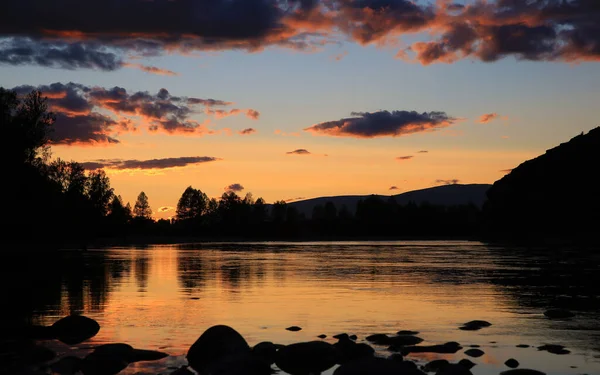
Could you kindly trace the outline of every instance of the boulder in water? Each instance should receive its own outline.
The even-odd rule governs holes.
[[[234,329],[225,325],[216,325],[207,329],[196,341],[190,348],[186,356],[189,365],[195,370],[201,373],[207,372],[207,369],[219,362],[223,361],[227,361],[240,356],[244,356],[250,353],[250,347],[244,338]]]
[[[438,375],[473,375],[471,371],[467,368],[460,364],[454,364],[450,363],[450,364],[443,366],[439,369],[437,370],[435,374]]]
[[[537,347],[538,350],[543,351],[547,351],[550,353],[560,355],[568,354],[571,352],[562,345],[552,344],[546,344],[541,346]]]
[[[443,344],[423,346],[406,346],[402,348],[402,353],[405,355],[409,353],[434,353],[453,354],[457,352],[463,348],[459,343],[455,342],[448,342]]]
[[[298,326],[289,326],[291,327],[287,327],[286,330],[294,332],[302,330],[302,328]]]
[[[100,329],[100,325],[95,320],[82,315],[71,315],[60,319],[54,323],[51,327],[52,332],[55,338],[64,343],[70,345],[78,344],[96,335]]]
[[[275,364],[284,372],[294,375],[305,375],[322,372],[332,367],[338,362],[339,358],[338,352],[334,346],[328,343],[321,341],[312,341],[308,342],[302,342],[288,345],[278,350]]]
[[[276,354],[278,349],[276,345],[271,342],[261,342],[257,344],[252,348],[252,354],[256,357],[261,359],[270,365],[274,363],[276,358]]]
[[[517,368],[519,365],[519,363],[516,359],[512,358],[511,358],[504,362],[504,363],[507,367],[512,368]]]
[[[376,357],[372,357],[368,358],[364,358],[348,362],[343,364],[334,371],[332,375],[367,375],[371,374],[382,375],[424,375],[424,373],[416,368],[416,365],[412,362],[390,360]]]
[[[470,370],[472,368],[477,364],[473,362],[468,359],[464,358],[465,359],[461,359],[458,363],[459,364],[466,368]]]
[[[459,329],[472,331],[473,330],[478,330],[482,328],[491,326],[492,324],[489,322],[482,320],[473,320],[463,324]]]
[[[467,355],[471,357],[479,357],[485,354],[482,350],[475,348],[471,348],[473,349],[469,349],[464,352]]]
[[[449,361],[445,359],[436,359],[438,360],[433,360],[429,362],[422,367],[423,371],[428,372],[435,372],[442,367],[448,365]]]

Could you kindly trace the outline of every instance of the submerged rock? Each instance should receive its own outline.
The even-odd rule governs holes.
[[[530,346],[531,345],[523,344],[519,344],[515,346],[518,348],[529,348]]]
[[[334,346],[328,343],[321,341],[311,341],[292,344],[278,350],[275,364],[284,372],[294,375],[307,375],[322,372],[332,367],[338,362],[339,358],[338,352]]]
[[[420,333],[417,331],[405,330],[401,330],[396,333],[398,335],[416,335]]]
[[[516,359],[512,358],[511,358],[504,362],[504,363],[507,367],[512,368],[517,368],[519,365],[519,363]]]
[[[473,357],[479,357],[485,354],[484,351],[480,350],[481,349],[471,348],[473,349],[469,349],[464,352],[467,355]]]
[[[547,317],[549,318],[562,319],[574,317],[575,315],[574,313],[570,311],[565,309],[556,308],[554,309],[550,309],[546,310],[543,314]]]
[[[95,320],[82,315],[71,315],[60,319],[54,323],[51,327],[52,332],[55,338],[64,343],[70,345],[78,344],[96,335],[100,329],[100,325]]]
[[[429,362],[422,367],[423,371],[428,372],[435,372],[440,369],[440,368],[449,364],[449,361],[445,359],[436,359],[438,360],[433,360]]]
[[[453,364],[451,363],[444,366],[437,370],[436,375],[473,375],[471,371],[467,368],[460,364]]]
[[[276,358],[276,354],[278,349],[276,345],[271,342],[261,342],[257,344],[252,348],[252,353],[255,357],[260,358],[264,361],[270,365],[274,363]]]
[[[478,330],[482,328],[491,326],[492,324],[489,322],[482,320],[473,320],[463,324],[459,329],[464,330]]]
[[[562,345],[552,344],[546,344],[541,346],[537,347],[538,350],[543,351],[547,351],[550,353],[560,355],[568,354],[571,352]]]

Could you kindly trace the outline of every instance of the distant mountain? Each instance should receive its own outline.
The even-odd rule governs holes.
[[[385,200],[393,197],[398,204],[404,205],[412,201],[418,204],[425,202],[437,205],[455,205],[472,203],[481,208],[486,198],[486,191],[492,186],[488,184],[452,184],[411,191],[391,196],[379,195],[375,195]],[[349,212],[354,215],[358,201],[365,199],[373,195],[352,195],[348,196],[339,196],[321,197],[288,203],[289,206],[294,207],[307,218],[311,218],[313,208],[318,205],[325,205],[329,200],[333,203],[338,211],[345,205]]]
[[[584,134],[578,135],[567,142],[546,151],[546,153],[521,164],[501,179],[495,182],[488,192],[488,202],[484,205],[484,210],[488,231],[500,237],[526,238],[576,238],[582,235],[596,236],[600,225],[600,189],[597,180],[600,169],[600,126]]]

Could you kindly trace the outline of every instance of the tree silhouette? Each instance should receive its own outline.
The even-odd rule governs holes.
[[[209,200],[206,194],[199,190],[188,186],[177,203],[176,214],[178,220],[183,220],[198,219],[207,213]]]
[[[152,213],[149,203],[147,195],[142,191],[138,196],[136,202],[134,206],[133,213],[134,217],[142,219],[151,219]]]
[[[87,179],[86,190],[88,198],[94,210],[101,216],[105,216],[108,214],[110,202],[114,195],[114,189],[110,187],[110,181],[103,170],[91,171]]]

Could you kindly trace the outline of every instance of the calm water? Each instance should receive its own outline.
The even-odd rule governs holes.
[[[135,347],[169,352],[172,356],[157,362],[141,362],[131,366],[122,373],[167,373],[186,362],[184,357],[189,347],[207,327],[217,324],[227,324],[239,331],[251,345],[265,340],[283,344],[317,339],[318,334],[330,336],[343,332],[358,335],[360,341],[372,333],[394,333],[401,329],[417,330],[425,340],[422,345],[458,341],[465,347],[477,343],[486,354],[470,360],[478,364],[471,370],[475,374],[495,374],[508,369],[503,363],[512,356],[525,368],[534,368],[550,374],[600,374],[600,314],[599,310],[600,258],[575,252],[495,247],[476,242],[445,242],[359,242],[196,244],[98,249],[81,253],[63,253],[59,259],[22,260],[20,266],[3,267],[5,301],[16,301],[15,294],[29,296],[28,303],[7,305],[15,313],[31,313],[37,323],[48,324],[71,312],[80,312],[99,321],[102,327],[98,335],[83,346],[109,342],[126,342]],[[571,320],[549,320],[541,314],[549,307],[567,307],[578,314]],[[493,326],[477,331],[458,331],[459,324],[474,319],[489,320]],[[421,363],[438,358],[457,360],[468,357],[460,351],[456,355],[413,354],[408,357]],[[565,345],[572,353],[567,355],[556,355],[534,348],[545,343]],[[301,332],[289,332],[284,329],[292,325],[303,327]],[[384,347],[376,347],[380,355],[389,355]],[[515,348],[516,344],[530,344],[530,348]],[[58,345],[58,351],[67,353],[68,347]]]

